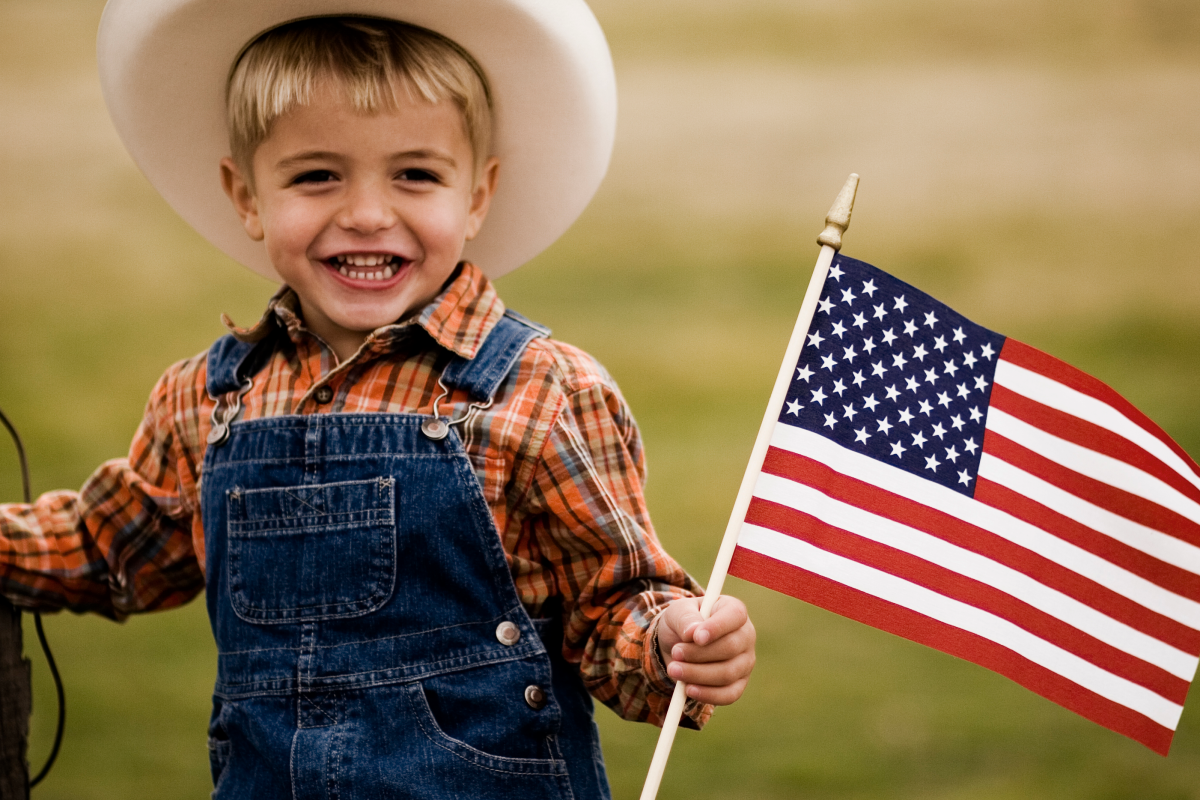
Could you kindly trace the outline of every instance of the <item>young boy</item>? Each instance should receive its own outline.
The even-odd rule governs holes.
[[[219,656],[209,743],[216,797],[592,798],[609,796],[588,693],[631,720],[661,721],[674,679],[689,683],[688,721],[698,727],[712,708],[739,698],[754,662],[754,630],[740,601],[722,597],[708,621],[699,617],[696,585],[659,546],[645,514],[641,438],[613,381],[594,360],[504,307],[482,269],[462,259],[465,243],[477,237],[506,177],[495,147],[490,68],[455,43],[453,19],[438,33],[404,23],[404,2],[377,2],[374,17],[318,17],[279,1],[271,24],[243,42],[226,84],[229,155],[220,160],[220,183],[250,241],[260,242],[271,269],[284,283],[258,324],[220,339],[207,353],[171,366],[155,388],[128,459],[103,464],[79,493],[52,492],[31,505],[0,506],[0,582],[7,597],[26,608],[90,610],[114,617],[183,604],[204,589]],[[141,0],[138,19],[214,15],[220,0]],[[181,34],[159,49],[183,61],[197,44]],[[479,3],[510,14],[544,6],[530,0]],[[507,38],[525,31],[537,46],[545,20],[495,32]],[[578,58],[568,24],[563,59]],[[121,40],[106,11],[107,41]]]

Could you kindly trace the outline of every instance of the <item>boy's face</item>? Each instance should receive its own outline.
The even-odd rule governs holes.
[[[221,162],[222,183],[251,238],[264,241],[274,268],[299,297],[307,327],[320,337],[343,359],[354,353],[371,331],[404,318],[434,299],[459,262],[465,242],[477,235],[494,192],[498,165],[493,157],[475,180],[473,154],[459,109],[453,103],[413,101],[401,90],[397,107],[371,115],[359,114],[330,86],[316,90],[311,102],[279,118],[253,156],[253,188],[230,158]]]

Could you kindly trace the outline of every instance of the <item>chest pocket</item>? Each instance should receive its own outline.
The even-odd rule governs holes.
[[[363,616],[381,608],[393,594],[396,572],[395,479],[386,477],[368,480],[264,489],[232,490],[226,494],[229,543],[228,578],[234,613],[250,623],[272,624]]]

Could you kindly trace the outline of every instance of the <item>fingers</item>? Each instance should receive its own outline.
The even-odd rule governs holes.
[[[708,620],[703,620],[689,632],[690,636],[684,637],[682,641],[692,641],[699,645],[706,645],[744,627],[749,622],[748,613],[744,604],[735,598],[726,596],[720,596],[714,606],[712,613]]]
[[[706,703],[721,705],[727,705],[739,699],[745,688],[754,665],[755,657],[752,651],[738,654],[734,658],[718,662],[704,663],[690,663],[676,660],[668,667],[668,672],[672,679],[686,683],[686,693],[688,697]]]
[[[703,620],[699,613],[699,603],[690,599],[674,601],[663,614],[658,632],[660,649],[667,662],[667,673],[670,678],[687,684],[687,696],[701,702],[724,705],[734,702],[742,695],[755,662],[754,650],[756,634],[743,603],[735,598],[722,596],[714,605],[713,612],[708,620]]]

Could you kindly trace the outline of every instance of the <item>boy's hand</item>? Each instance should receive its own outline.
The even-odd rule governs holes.
[[[702,598],[685,598],[672,601],[663,612],[656,630],[659,648],[669,676],[673,679],[687,684],[686,695],[700,702],[721,705],[731,704],[742,695],[755,662],[755,630],[742,601],[722,595],[716,602],[709,620],[702,620],[699,611]]]

